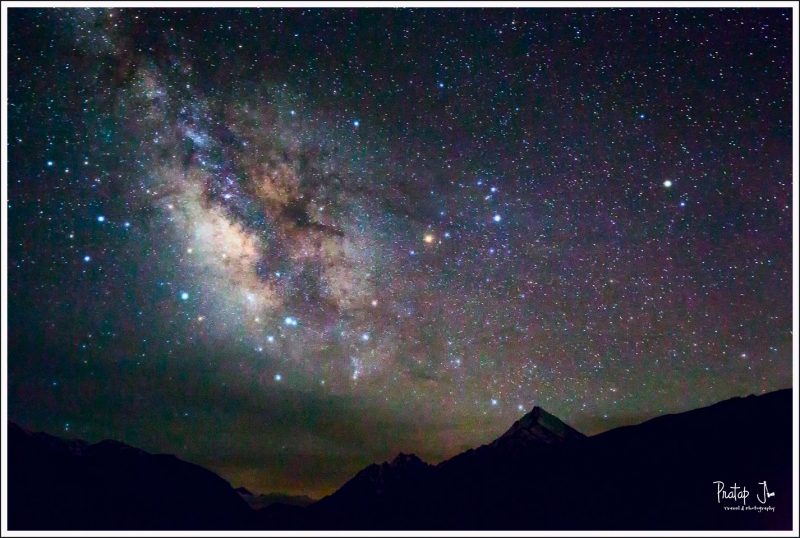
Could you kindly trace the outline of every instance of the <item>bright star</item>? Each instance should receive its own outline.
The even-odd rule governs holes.
[[[189,293],[184,291],[185,292],[181,292],[180,297],[181,299],[185,301],[189,299]]]
[[[105,221],[105,217],[102,215],[101,215],[97,217],[97,221],[99,222],[103,222]]]
[[[668,188],[672,187],[673,183],[671,180],[666,180],[663,182],[663,186],[666,188]]]
[[[502,219],[502,217],[498,214],[497,214],[493,216],[493,221],[499,223]]]

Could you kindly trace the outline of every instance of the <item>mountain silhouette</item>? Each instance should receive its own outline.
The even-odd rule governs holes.
[[[736,398],[684,413],[661,416],[637,425],[618,428],[587,437],[537,406],[495,440],[433,466],[412,454],[400,454],[390,462],[368,465],[332,494],[306,507],[278,501],[254,511],[241,498],[255,496],[243,487],[237,491],[213,473],[168,455],[153,455],[115,441],[92,444],[31,433],[9,423],[9,528],[14,529],[471,529],[620,530],[769,530],[792,529],[792,391],[788,389],[759,396]],[[761,503],[755,500],[765,481],[771,494],[766,503],[774,511],[724,510],[738,503],[718,500],[717,482],[748,487],[751,507]]]
[[[143,530],[196,529],[224,529],[241,527],[249,519],[251,510],[227,482],[212,472],[171,455],[151,454],[117,441],[106,440],[92,445],[83,441],[65,440],[42,433],[31,433],[10,422],[8,426],[9,488],[9,528],[37,530],[62,529],[99,530],[120,529]]]
[[[578,439],[584,439],[584,435],[563,422],[555,416],[548,413],[542,408],[537,406],[530,412],[514,423],[511,428],[494,442],[498,444],[508,440],[514,440],[525,443],[544,443],[549,444]]]
[[[366,497],[381,497],[394,491],[399,488],[413,487],[429,473],[430,466],[415,455],[400,453],[393,461],[380,464],[372,464],[361,471],[338,490],[339,497],[357,498]],[[329,497],[328,502],[333,498]]]
[[[352,529],[482,529],[523,530],[530,529],[605,530],[790,529],[792,500],[792,393],[789,389],[758,396],[731,399],[708,407],[678,414],[661,416],[638,425],[618,428],[588,438],[537,406],[496,440],[433,466],[416,464],[408,467],[388,464],[368,466],[334,493],[291,517],[281,514],[279,528]],[[717,501],[716,481],[747,486],[753,491],[765,480],[777,495],[769,500],[775,512],[727,511]]]
[[[249,506],[255,510],[259,510],[275,504],[280,504],[292,506],[304,507],[313,503],[315,500],[305,495],[291,495],[280,493],[256,494],[243,487],[238,487],[235,490]]]

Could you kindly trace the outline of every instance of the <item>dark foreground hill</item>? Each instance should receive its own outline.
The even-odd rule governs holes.
[[[55,529],[105,530],[110,529],[223,529],[239,527],[251,517],[251,509],[226,481],[210,471],[170,455],[151,454],[119,442],[106,440],[95,444],[72,440],[68,441],[42,433],[31,433],[12,423],[8,427],[9,461],[9,528],[38,530]]]
[[[11,529],[71,528],[76,529],[218,528],[305,529],[659,529],[669,530],[732,529],[791,529],[792,485],[792,390],[783,390],[756,397],[736,398],[689,412],[659,417],[643,423],[587,437],[537,407],[492,443],[467,451],[437,465],[427,464],[414,455],[401,454],[391,462],[365,468],[333,494],[307,507],[275,503],[261,510],[251,510],[225,481],[205,470],[170,456],[151,455],[118,443],[90,445],[27,432],[11,424],[9,443],[9,519]],[[719,482],[728,490],[735,484],[750,490],[746,503],[718,497]],[[763,481],[772,495],[765,499]]]

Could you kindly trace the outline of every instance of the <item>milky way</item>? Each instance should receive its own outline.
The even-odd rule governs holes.
[[[589,433],[741,395],[791,386],[791,12],[787,10],[247,10],[9,10],[9,417],[25,426],[92,440],[113,437],[149,450],[170,452],[213,469],[235,484],[259,490],[324,495],[365,465],[405,450],[436,461],[493,438],[536,404]]]

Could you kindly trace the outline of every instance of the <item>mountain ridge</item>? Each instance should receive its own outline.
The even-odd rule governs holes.
[[[264,506],[248,505],[242,497],[256,497],[244,487],[236,490],[214,473],[170,455],[152,454],[114,440],[95,443],[30,432],[9,421],[9,528],[164,529],[481,529],[730,529],[791,528],[792,389],[786,389],[757,396],[737,397],[686,412],[657,416],[636,425],[619,427],[587,437],[537,405],[496,439],[432,466],[414,454],[400,453],[390,461],[366,466],[332,494],[307,506],[278,501]],[[755,484],[765,479],[776,494],[777,513],[725,513],[718,505],[712,481],[722,478]],[[67,507],[41,507],[40,490],[60,492]],[[156,503],[149,496],[188,489],[189,499],[162,494]]]

